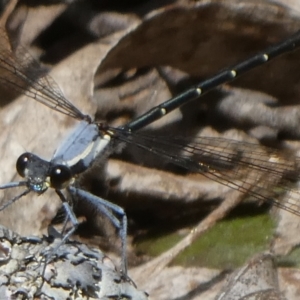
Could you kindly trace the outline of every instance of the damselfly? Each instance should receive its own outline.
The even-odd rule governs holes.
[[[25,180],[1,185],[0,189],[24,186],[25,191],[2,205],[0,211],[32,191],[41,194],[51,187],[55,190],[62,202],[68,218],[73,223],[73,228],[64,236],[64,240],[68,239],[78,225],[78,221],[66,196],[68,194],[92,205],[96,211],[105,214],[120,232],[122,243],[122,272],[126,277],[127,271],[126,253],[127,217],[122,208],[108,201],[94,195],[78,187],[75,180],[78,175],[87,171],[97,158],[104,157],[127,144],[133,143],[138,147],[164,158],[168,161],[192,172],[198,172],[213,180],[248,194],[261,201],[267,201],[290,212],[300,216],[299,200],[292,197],[285,203],[280,202],[280,195],[288,190],[297,181],[299,174],[298,158],[293,156],[285,156],[279,151],[267,148],[258,149],[256,144],[211,138],[197,138],[192,141],[181,138],[165,137],[161,139],[142,133],[135,133],[140,129],[161,118],[177,108],[191,101],[199,98],[205,93],[282,54],[294,50],[300,46],[300,32],[281,42],[238,64],[222,71],[173,98],[151,109],[143,115],[124,125],[116,128],[98,122],[78,109],[68,100],[64,96],[53,80],[48,76],[38,77],[42,73],[39,65],[32,60],[24,50],[15,55],[6,47],[0,45],[0,83],[9,88],[20,92],[52,109],[81,121],[73,132],[56,151],[51,161],[46,161],[31,153],[27,152],[21,155],[17,161],[17,171]],[[272,190],[266,188],[268,183],[279,187]],[[269,177],[262,181],[265,176]]]

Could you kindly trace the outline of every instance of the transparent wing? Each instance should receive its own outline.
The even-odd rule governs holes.
[[[20,47],[19,46],[15,52],[12,51],[7,37],[4,31],[0,29],[0,84],[3,89],[12,90],[25,95],[49,107],[50,108],[77,119],[87,119],[88,117],[83,114],[68,100],[65,97],[55,82],[50,76],[46,75],[45,69],[36,61],[32,57],[24,48]]]
[[[300,216],[300,193],[297,189],[297,183],[300,178],[300,158],[290,151],[285,151],[264,147],[258,144],[244,142],[221,138],[198,137],[191,139],[182,137],[158,136],[147,135],[139,133],[127,135],[118,130],[114,129],[116,138],[124,142],[133,144],[140,148],[164,158],[168,161],[180,166],[190,171],[199,173],[212,180],[239,191],[263,202],[270,202],[276,206]]]

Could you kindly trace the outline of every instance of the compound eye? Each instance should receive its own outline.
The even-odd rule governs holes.
[[[18,159],[16,163],[16,168],[18,173],[21,177],[25,177],[26,175],[26,171],[28,168],[29,163],[31,158],[31,154],[29,153],[23,153]]]
[[[55,188],[56,189],[62,189],[66,187],[69,183],[72,178],[72,173],[69,167],[68,167],[64,165],[55,165],[50,172],[50,181],[51,187]]]

